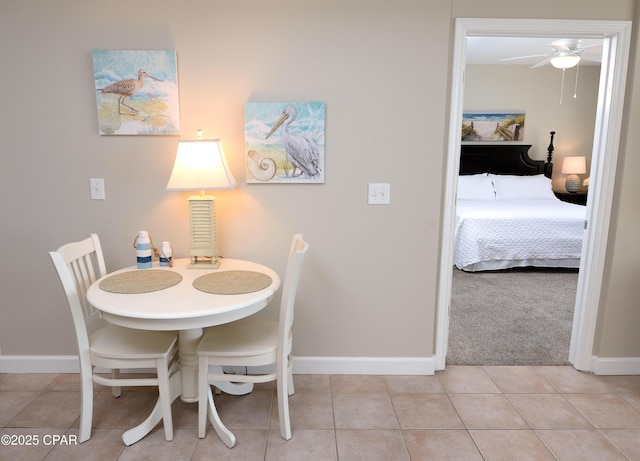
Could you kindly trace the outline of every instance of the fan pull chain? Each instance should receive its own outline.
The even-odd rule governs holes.
[[[578,78],[580,63],[579,61],[576,67],[576,76],[575,83],[573,99],[577,98],[577,92]]]
[[[563,92],[564,82],[565,72],[565,68],[563,68],[562,71],[561,91],[560,94],[560,104],[562,104],[563,100]]]

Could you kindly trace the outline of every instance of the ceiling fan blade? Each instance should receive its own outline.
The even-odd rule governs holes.
[[[504,58],[498,60],[500,61],[508,61],[513,60],[530,58],[534,57],[538,57],[549,56],[548,52],[547,54],[542,54],[523,56],[514,57],[508,58]]]
[[[554,56],[550,56],[544,60],[539,62],[532,66],[531,67],[531,68],[535,68],[543,66],[550,62],[553,57]]]

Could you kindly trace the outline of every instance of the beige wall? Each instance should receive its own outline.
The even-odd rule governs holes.
[[[602,5],[577,1],[532,2],[513,11],[512,2],[456,0],[386,2],[366,0],[309,2],[245,0],[232,2],[187,0],[182,2],[113,0],[108,7],[78,0],[42,2],[1,0],[0,39],[3,62],[0,121],[2,247],[0,347],[5,355],[62,355],[75,353],[72,326],[60,287],[46,252],[95,231],[101,234],[109,271],[134,263],[133,238],[138,229],[148,229],[156,241],[171,240],[178,256],[186,254],[187,241],[186,194],[165,191],[178,137],[98,136],[91,55],[93,49],[176,49],[178,56],[182,137],[192,139],[197,128],[222,139],[239,187],[218,193],[219,248],[223,256],[254,259],[282,272],[289,241],[294,232],[303,232],[312,245],[300,286],[295,331],[295,354],[305,356],[432,357],[433,351],[443,170],[448,109],[450,38],[453,17],[539,17],[582,18],[632,19],[632,0],[619,0]],[[243,104],[247,101],[287,101],[314,100],[327,103],[325,185],[248,185],[244,183],[243,138]],[[625,167],[616,190],[616,225],[609,256],[608,282],[617,294],[604,296],[597,351],[622,356],[640,356],[640,345],[617,327],[636,318],[634,300],[640,298],[635,280],[623,277],[639,259],[630,257],[637,228],[620,225],[638,220],[637,189],[632,186],[640,166],[632,155],[636,133],[625,134],[631,147],[620,154]],[[368,182],[391,182],[391,206],[367,206],[366,189]],[[106,201],[89,200],[89,177],[105,178]],[[629,127],[640,115],[630,109]]]
[[[41,2],[36,10],[30,2],[5,2],[1,22],[4,65],[2,127],[3,181],[4,265],[1,337],[2,354],[70,354],[75,350],[71,321],[47,251],[96,231],[102,238],[109,271],[134,263],[133,237],[139,229],[147,229],[156,241],[171,240],[178,257],[187,249],[187,194],[165,191],[178,137],[98,136],[91,53],[94,49],[176,49],[178,57],[182,138],[194,138],[199,127],[209,136],[221,138],[239,187],[217,193],[219,250],[223,256],[254,259],[283,272],[290,239],[295,232],[303,232],[312,246],[302,277],[296,321],[296,354],[320,356],[429,356],[432,352],[440,187],[446,103],[449,16],[449,2],[409,2],[401,9],[386,1],[272,2],[255,1],[113,2],[107,8],[84,1]],[[248,185],[244,183],[243,106],[246,101],[306,101],[326,102],[326,183],[322,185]],[[367,206],[368,182],[390,182],[392,202],[391,206]],[[106,201],[89,200],[89,177],[105,178]],[[435,71],[425,57],[425,50],[433,45],[438,66]]]
[[[605,281],[606,290],[602,296],[594,354],[603,357],[640,357],[640,336],[637,329],[640,324],[640,245],[637,238],[640,225],[640,188],[638,177],[640,170],[640,132],[638,128],[640,121],[640,60],[638,54],[640,43],[638,25],[640,21],[640,10],[636,9],[634,17],[634,32],[631,45],[637,52],[632,54],[629,67],[630,73],[627,85],[627,97],[621,150],[624,154],[618,161],[616,184],[616,199],[608,247],[608,269]]]
[[[465,75],[465,94],[464,107],[466,111],[515,109],[525,111],[524,143],[533,145],[529,151],[531,158],[539,160],[546,160],[550,137],[549,132],[555,130],[554,147],[554,190],[565,191],[564,184],[567,175],[561,173],[563,157],[582,155],[587,157],[587,171],[589,171],[596,111],[600,66],[581,66],[579,74],[577,98],[573,99],[575,79],[575,68],[566,71],[563,102],[560,105],[560,91],[563,72],[550,66],[532,69],[528,66],[516,65],[467,65]],[[582,175],[583,180],[589,175]]]

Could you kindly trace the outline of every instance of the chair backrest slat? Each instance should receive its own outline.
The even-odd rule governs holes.
[[[98,279],[95,268],[96,262],[94,261],[95,251],[80,257],[76,260],[69,262],[68,266],[74,277],[79,298],[85,320],[88,326],[98,315],[97,311],[86,301],[86,294],[91,284]]]
[[[282,292],[280,309],[279,326],[280,332],[279,336],[280,340],[279,348],[281,351],[289,349],[285,344],[286,341],[291,341],[291,329],[293,324],[295,300],[303,261],[307,252],[309,245],[303,238],[303,234],[296,234],[293,239],[290,249],[284,282]]]
[[[73,319],[80,348],[88,347],[87,329],[92,322],[100,317],[98,313],[87,301],[86,294],[91,284],[107,273],[98,236],[92,233],[87,239],[63,245],[57,251],[49,253],[56,269],[66,295]]]

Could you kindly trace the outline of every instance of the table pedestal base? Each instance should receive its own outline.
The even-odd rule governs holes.
[[[140,440],[152,431],[155,426],[162,420],[162,412],[160,399],[158,399],[150,415],[139,425],[127,431],[123,434],[122,439],[125,445],[129,446]],[[218,414],[213,399],[213,394],[209,386],[208,397],[208,416],[214,429],[223,442],[230,448],[234,447],[236,440],[234,434],[225,427]],[[195,400],[190,399],[186,400],[183,396],[184,374],[182,369],[175,373],[170,379],[170,398],[172,404],[179,396],[183,401],[193,402],[197,402],[197,391]],[[225,382],[221,382],[214,385],[226,393],[234,395],[244,395],[253,391],[253,383],[248,383],[236,384]],[[197,367],[195,371],[197,375]]]
[[[179,370],[173,374],[169,380],[169,398],[172,404],[179,397],[185,402],[198,402],[198,359],[197,350],[202,334],[202,327],[188,330],[181,330],[178,338]],[[162,419],[162,408],[159,398],[149,416],[142,423],[122,434],[122,440],[126,446],[132,445],[152,431]],[[213,402],[213,395],[209,386],[208,400],[208,413],[211,424],[224,443],[230,448],[236,444],[236,437],[223,425]],[[220,382],[213,384],[222,391],[232,395],[244,395],[253,391],[253,383],[243,383],[237,384],[226,382]]]

